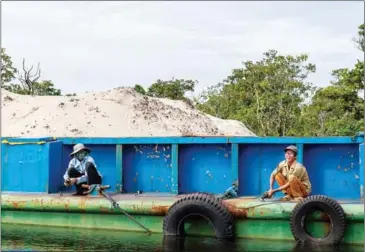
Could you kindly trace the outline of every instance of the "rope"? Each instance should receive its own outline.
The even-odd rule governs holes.
[[[46,143],[45,141],[31,142],[9,142],[8,140],[5,140],[1,141],[1,143],[11,145],[24,145],[35,144],[42,145]]]
[[[152,233],[151,231],[140,223],[134,218],[120,207],[118,203],[109,195],[105,192],[98,186],[98,190],[100,194],[101,194],[112,204],[113,208],[117,208],[125,215],[131,220],[147,231],[150,235]]]
[[[281,203],[284,203],[280,201],[275,201],[273,202],[268,202],[256,205],[250,206],[247,208],[252,208],[257,207],[269,205],[279,205],[279,206],[281,209],[282,213],[288,213],[284,208]]]
[[[265,193],[263,194],[258,196],[252,199],[260,199],[261,202],[265,202],[266,203],[262,203],[257,205],[249,206],[249,208],[264,206],[269,205],[279,205],[279,206],[281,209],[282,213],[288,213],[284,208],[281,203],[285,203],[284,202],[279,200],[277,201],[268,201],[270,202],[265,201],[266,195],[265,197]]]

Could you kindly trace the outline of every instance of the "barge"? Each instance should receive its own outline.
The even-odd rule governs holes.
[[[2,194],[1,209],[2,223],[56,227],[65,227],[159,233],[169,236],[212,236],[220,238],[245,238],[299,242],[307,241],[318,244],[344,243],[364,246],[364,137],[362,133],[354,137],[308,137],[304,138],[288,137],[156,137],[134,138],[2,138],[1,183]],[[284,147],[294,144],[298,149],[297,161],[306,166],[312,186],[311,195],[303,200],[283,202],[277,199],[284,195],[278,193],[275,198],[263,200],[259,196],[268,190],[270,173],[284,157]],[[91,155],[103,177],[103,183],[111,186],[103,191],[111,197],[120,208],[115,207],[97,190],[88,195],[78,196],[73,195],[75,188],[63,187],[63,175],[68,165],[73,146],[81,142],[92,150]],[[237,184],[238,196],[230,198],[219,198],[233,184]],[[306,212],[316,209],[324,212],[310,215]],[[307,214],[307,221],[304,228],[303,219]]]

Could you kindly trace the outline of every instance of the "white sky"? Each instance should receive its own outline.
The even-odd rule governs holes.
[[[2,2],[2,46],[12,58],[16,67],[21,68],[22,57],[26,58],[26,62],[35,65],[40,61],[42,72],[42,79],[50,79],[65,93],[105,90],[120,86],[132,86],[137,83],[147,87],[159,78],[167,80],[172,77],[199,80],[196,94],[205,87],[217,84],[229,75],[233,68],[241,67],[241,62],[248,60],[261,60],[262,53],[270,49],[275,49],[284,54],[308,53],[310,62],[316,64],[317,72],[309,79],[317,86],[327,86],[331,78],[331,71],[337,68],[352,67],[358,59],[364,59],[363,55],[351,40],[357,35],[357,29],[364,19],[364,2],[196,2],[66,2]]]

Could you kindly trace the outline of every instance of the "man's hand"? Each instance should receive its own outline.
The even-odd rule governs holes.
[[[271,198],[273,195],[275,191],[271,189],[268,191],[268,198]]]
[[[78,179],[74,178],[69,179],[71,180],[71,185],[73,185],[78,181],[76,180]]]
[[[66,179],[65,181],[64,179],[64,185],[67,186],[71,186],[71,184],[69,183],[71,183],[70,179]]]
[[[65,186],[70,186],[74,185],[77,181],[77,179],[75,178],[71,178],[64,181],[64,183]]]

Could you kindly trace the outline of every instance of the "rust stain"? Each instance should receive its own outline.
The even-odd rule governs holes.
[[[327,223],[327,221],[324,225],[325,236],[326,236],[330,233],[331,229],[331,227],[330,223]]]
[[[320,219],[326,222],[328,222],[328,224],[329,224],[331,220],[330,220],[329,216],[325,213],[324,212],[320,212]]]
[[[151,210],[152,213],[157,215],[162,216],[166,215],[169,209],[169,206],[165,206],[155,205],[153,203]]]
[[[249,217],[250,216],[255,216],[255,214],[262,216],[264,216],[272,213],[272,209],[261,207],[257,208],[256,206],[247,207],[243,208],[238,207],[238,205],[244,201],[246,200],[238,199],[229,199],[227,200],[223,200],[222,202],[228,209],[228,210],[235,218],[240,219],[245,219]]]
[[[40,200],[38,199],[32,199],[32,204],[36,206],[38,205],[42,205]]]
[[[142,207],[142,205],[136,204],[132,204],[130,205],[126,205],[127,208],[132,207],[134,212],[138,212],[141,211]]]
[[[14,207],[14,208],[18,208],[18,202],[15,201],[13,202],[12,203]]]
[[[100,206],[100,212],[105,213],[109,213],[110,212],[110,208],[102,206]]]
[[[259,212],[260,215],[263,216],[269,214],[273,213],[272,212],[272,210],[261,206]],[[255,207],[252,207],[253,210]],[[255,212],[254,210],[253,213]]]
[[[14,207],[15,208],[17,209],[22,208],[26,205],[27,202],[25,201],[11,201],[11,203]]]
[[[65,209],[68,210],[69,210],[69,200],[67,200],[64,204]]]
[[[240,219],[246,219],[248,215],[248,209],[246,208],[239,208],[233,204],[231,204],[225,201],[223,201],[223,203],[228,209],[228,210],[235,218]]]
[[[81,212],[85,212],[86,210],[86,200],[88,199],[86,199],[82,197],[81,196],[79,203],[79,208]]]
[[[322,212],[320,212],[320,219],[323,221],[325,236],[328,235],[328,234],[331,230],[331,221],[329,217],[326,213]]]

